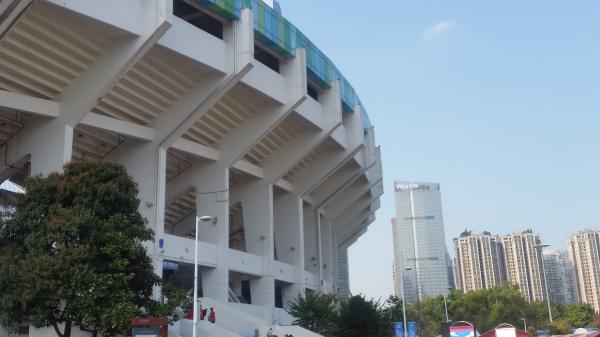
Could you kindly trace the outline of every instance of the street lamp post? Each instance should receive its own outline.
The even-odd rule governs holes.
[[[547,279],[545,267],[543,256],[543,249],[551,246],[548,244],[539,244],[533,246],[541,251],[540,252],[542,262],[542,266],[544,282],[545,291],[546,295],[548,311],[549,318],[549,322],[552,323],[553,321],[551,307],[547,282]]]
[[[522,322],[523,320],[524,326],[524,331],[527,331],[527,321],[525,317],[521,318]]]
[[[403,312],[404,328],[404,337],[408,337],[407,330],[407,319],[406,314],[405,297],[405,293],[404,276],[404,271],[408,271],[413,270],[410,268],[404,268],[402,271],[402,308]]]
[[[207,222],[216,220],[216,218],[211,216],[196,216],[195,229],[195,237],[194,260],[194,285],[193,300],[194,304],[193,311],[193,329],[192,336],[196,337],[197,333],[198,317],[199,317],[198,308],[198,295],[197,291],[198,287],[198,241],[199,237],[198,235],[199,229],[199,225],[200,221]]]
[[[447,295],[445,295],[444,298],[444,304],[445,310],[446,322],[449,322],[448,308],[447,303]]]
[[[448,295],[444,295],[444,303],[445,311],[446,321],[447,323],[450,322],[448,312],[448,304],[447,306],[448,298],[447,300]],[[447,290],[452,291],[452,288],[450,287],[447,288],[449,289]]]

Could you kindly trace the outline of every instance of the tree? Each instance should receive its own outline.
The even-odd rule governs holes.
[[[372,299],[367,300],[362,296],[357,295],[342,303],[339,318],[337,335],[341,337],[376,337],[388,335],[388,327],[380,303]]]
[[[294,323],[314,332],[326,336],[332,336],[337,329],[338,314],[333,305],[335,299],[333,295],[318,293],[307,293],[305,297],[299,296],[290,304],[289,312],[295,319]]]
[[[598,328],[600,328],[600,314],[594,314],[590,323],[591,327]]]
[[[476,291],[472,291],[465,294],[456,291],[451,293],[449,297],[449,309],[450,315],[453,321],[465,320],[474,324],[479,331],[486,331],[493,328],[498,324],[503,323],[509,323],[516,326],[520,326],[521,322],[521,318],[525,316],[526,303],[517,289],[513,287],[497,287]]]
[[[594,309],[588,304],[571,304],[565,306],[563,313],[563,318],[569,323],[571,327],[579,328],[580,327],[587,327],[592,321],[594,314]]]
[[[103,337],[126,333],[132,318],[140,313],[140,307],[167,310],[151,300],[152,288],[160,283],[153,271],[153,267],[142,242],[153,240],[153,234],[138,211],[137,187],[121,165],[109,163],[80,162],[66,165],[63,173],[52,173],[47,177],[35,176],[26,182],[26,193],[18,196],[14,206],[5,208],[11,213],[1,218],[0,242],[4,243],[0,250],[0,323],[9,329],[25,323],[40,327],[52,327],[59,337],[70,337],[72,326],[92,327],[94,334],[100,333]]]

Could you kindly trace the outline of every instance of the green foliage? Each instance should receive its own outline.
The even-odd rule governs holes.
[[[590,305],[584,304],[573,304],[565,306],[563,313],[563,317],[568,323],[572,327],[587,327],[592,321],[594,314],[594,310]]]
[[[352,337],[376,337],[389,335],[388,324],[385,319],[382,308],[379,302],[372,299],[368,300],[361,296],[353,296],[348,300],[343,302],[340,309],[337,336]]]
[[[10,328],[26,322],[38,327],[53,327],[59,337],[69,337],[71,326],[91,327],[103,336],[113,336],[126,333],[132,318],[140,313],[140,307],[153,308],[165,315],[165,309],[151,300],[152,288],[159,284],[159,278],[154,274],[152,264],[142,243],[153,239],[153,234],[138,211],[137,187],[122,166],[116,164],[83,162],[65,165],[63,174],[54,173],[46,177],[33,177],[26,182],[26,194],[18,196],[11,214],[0,217],[0,301],[0,324]]]
[[[335,297],[332,295],[317,293],[313,294],[311,293],[303,297],[299,296],[290,304],[289,313],[297,319],[293,323],[301,326],[314,332],[326,336],[332,336],[337,328],[338,314],[333,305]]]
[[[585,327],[600,323],[600,317],[595,318],[592,308],[587,305],[576,304],[564,306],[553,304],[552,309],[554,320],[553,324],[548,323],[548,313],[547,302],[535,302],[529,303],[523,299],[517,288],[507,286],[469,292],[465,294],[459,291],[453,291],[448,296],[448,308],[450,319],[454,321],[464,320],[473,323],[479,332],[485,332],[501,323],[509,323],[519,328],[523,328],[523,317],[527,320],[529,330],[535,332],[536,329],[549,329],[554,333],[567,333],[571,327]],[[420,322],[419,331],[423,330],[423,337],[437,336],[445,319],[443,297],[434,298],[427,298],[420,302],[420,307],[415,303],[407,305],[407,320]],[[383,310],[389,322],[402,321],[402,301],[391,296]],[[596,318],[598,322],[594,323]]]
[[[594,314],[590,323],[590,327],[599,328],[600,328],[600,314]]]
[[[522,326],[521,319],[525,314],[524,310],[526,303],[517,289],[512,287],[498,287],[494,288],[470,292],[463,294],[460,292],[452,292],[449,297],[449,310],[450,316],[453,321],[465,320],[473,323],[479,331],[486,331],[494,327],[500,323],[509,323],[515,326]]]
[[[568,334],[571,326],[569,322],[567,320],[563,319],[558,319],[560,320],[554,320],[553,323],[548,326],[550,330],[553,335],[566,334]]]

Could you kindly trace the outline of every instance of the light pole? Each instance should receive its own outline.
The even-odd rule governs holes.
[[[450,322],[448,312],[448,304],[447,306],[448,298],[447,300],[448,295],[444,295],[444,301],[445,311],[446,321],[447,323]],[[450,287],[448,287],[449,292],[452,291],[452,288]]]
[[[192,336],[196,337],[197,333],[198,317],[199,317],[198,308],[198,295],[197,291],[198,287],[198,239],[199,225],[200,221],[206,222],[211,221],[215,222],[216,218],[211,216],[196,216],[195,229],[195,238],[194,261],[194,285],[193,300],[194,304],[193,311],[193,329]]]
[[[445,295],[444,298],[444,304],[445,310],[446,322],[449,322],[448,308],[447,303],[447,295]]]
[[[413,270],[410,268],[404,268],[402,271],[402,308],[403,312],[404,328],[404,337],[408,337],[407,330],[407,320],[406,313],[405,298],[405,294],[404,275],[404,271],[408,271]]]
[[[539,249],[541,257],[543,274],[545,291],[546,295],[548,311],[549,318],[549,322],[552,323],[553,321],[551,307],[548,288],[547,281],[546,273],[543,256],[543,249],[551,246],[548,244],[537,244],[539,245],[535,245],[532,247]]]

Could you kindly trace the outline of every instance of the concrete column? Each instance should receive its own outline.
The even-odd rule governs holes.
[[[303,200],[297,195],[290,193],[286,193],[278,196],[274,200],[275,208],[275,241],[278,254],[278,260],[291,265],[294,267],[294,282],[291,286],[285,287],[283,295],[285,304],[300,295],[304,296],[306,285],[304,274],[305,266],[303,214]]]
[[[217,163],[202,165],[196,164],[192,167],[194,171],[195,187],[197,192],[196,201],[197,215],[202,216],[206,215],[216,217],[216,223],[210,222],[201,222],[199,226],[199,240],[215,244],[217,253],[216,262],[216,267],[202,271],[203,295],[224,302],[228,302],[229,280],[228,253],[229,249],[229,168]]]
[[[246,243],[246,249],[247,253],[261,256],[263,260],[263,275],[253,279],[250,282],[252,297],[252,304],[263,305],[274,308],[275,302],[274,292],[275,286],[272,268],[272,262],[274,259],[274,238],[273,215],[273,186],[263,180],[257,180],[246,183],[236,191],[242,203],[244,211],[243,215]]]
[[[325,216],[320,216],[320,234],[321,256],[321,278],[326,281],[333,282],[333,258],[332,235],[332,220]],[[330,289],[322,289],[326,291]]]
[[[52,172],[58,172],[62,171],[63,166],[71,160],[72,155],[73,133],[73,127],[59,120],[38,120],[30,122],[19,139],[15,139],[7,145],[9,152],[13,152],[15,157],[19,157],[29,152],[31,156],[31,174],[35,175],[39,174],[43,175],[47,175]]]
[[[128,173],[138,185],[140,204],[139,210],[142,216],[148,221],[148,226],[155,232],[155,238],[154,242],[146,242],[147,250],[153,261],[156,275],[162,276],[162,272],[163,262],[158,242],[164,231],[164,192],[166,176],[166,150],[157,147],[154,143],[131,140],[127,140],[107,156],[104,160],[116,162],[122,165],[126,168]]]
[[[319,245],[318,221],[316,208],[312,206],[305,206],[303,209],[304,247],[305,263],[305,270],[316,275],[319,273]]]

